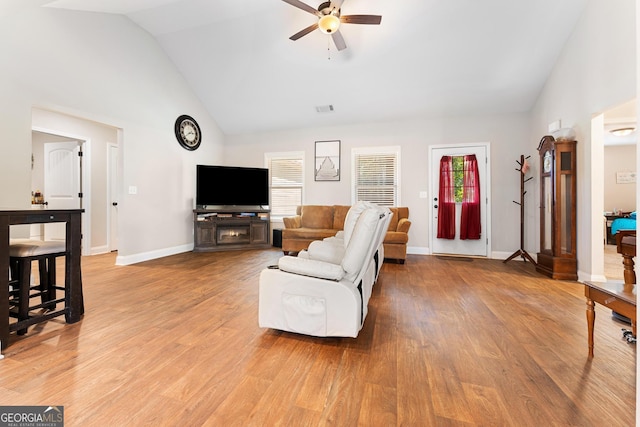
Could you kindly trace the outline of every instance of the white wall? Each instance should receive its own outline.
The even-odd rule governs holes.
[[[309,204],[351,204],[351,149],[357,147],[382,146],[401,146],[401,205],[409,207],[412,224],[409,236],[410,251],[414,253],[429,253],[429,241],[430,223],[429,213],[430,199],[419,199],[419,193],[430,189],[430,173],[428,161],[428,146],[433,145],[487,142],[491,143],[492,219],[492,250],[495,257],[506,257],[520,247],[519,208],[512,200],[519,200],[520,182],[519,173],[515,171],[520,155],[535,155],[535,150],[531,146],[528,114],[514,114],[510,115],[408,120],[400,122],[374,123],[347,126],[314,128],[270,133],[228,136],[225,145],[225,165],[264,167],[264,152],[305,151],[306,169],[304,203]],[[313,177],[314,141],[341,139],[341,180],[337,182],[315,182]],[[534,226],[527,218],[529,229]],[[532,199],[528,198],[527,203],[535,204]],[[530,152],[523,151],[526,146]]]
[[[615,146],[604,146],[604,210],[610,212],[616,209],[626,212],[634,211],[636,204],[636,183],[617,183],[617,172],[636,172],[636,145],[617,145]]]
[[[603,266],[601,245],[603,200],[602,148],[591,147],[591,121],[593,116],[636,97],[636,64],[635,3],[630,1],[591,0],[573,32],[544,87],[532,113],[532,135],[541,137],[546,134],[548,124],[561,118],[563,126],[574,127],[577,135],[577,171],[578,183],[577,204],[577,250],[579,278],[585,280],[602,275]],[[538,183],[536,179],[536,193],[540,192]]]
[[[119,206],[119,263],[128,263],[191,249],[193,240],[192,215],[196,163],[221,162],[223,135],[176,69],[150,35],[122,16],[60,10],[19,5],[16,11],[0,17],[0,52],[4,53],[0,72],[0,115],[4,118],[0,123],[0,177],[3,187],[0,197],[0,206],[28,207],[30,202],[30,174],[32,107],[54,111],[91,120],[120,129],[119,138],[122,174],[119,191],[122,195]],[[198,120],[202,129],[203,141],[199,150],[191,153],[179,147],[173,132],[174,121],[180,114],[189,114]],[[136,185],[139,193],[131,196],[124,190]]]

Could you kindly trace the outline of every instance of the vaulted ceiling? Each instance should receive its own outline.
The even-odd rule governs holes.
[[[339,124],[359,123],[406,118],[517,112],[525,112],[531,109],[555,62],[587,2],[581,0],[343,0],[342,15],[365,14],[383,15],[381,25],[342,25],[340,29],[348,48],[338,52],[329,36],[317,30],[294,42],[288,37],[317,21],[313,15],[279,0],[43,0],[44,6],[125,15],[155,37],[225,133],[232,134]],[[316,107],[333,105],[333,112],[317,112]],[[316,9],[321,0],[307,0],[307,4]]]

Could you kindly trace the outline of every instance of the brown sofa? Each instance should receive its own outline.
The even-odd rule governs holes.
[[[282,231],[282,249],[285,255],[307,249],[312,241],[331,237],[344,228],[344,223],[347,213],[351,206],[339,205],[305,205],[297,207],[296,216],[283,218],[285,228]],[[405,262],[408,239],[408,233],[411,223],[408,218],[409,212],[408,207],[391,207],[393,215],[383,243],[385,259],[396,260],[401,263]]]

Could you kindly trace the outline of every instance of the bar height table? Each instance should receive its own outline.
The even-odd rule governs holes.
[[[38,210],[26,209],[0,209],[0,350],[7,348],[10,334],[9,317],[9,247],[10,225],[49,223],[66,223],[65,287],[65,322],[70,323],[75,323],[81,320],[84,310],[81,273],[81,214],[85,211],[81,209],[42,209]]]

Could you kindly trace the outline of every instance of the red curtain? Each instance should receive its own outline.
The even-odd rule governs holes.
[[[440,178],[439,187],[438,210],[438,225],[437,238],[450,239],[455,239],[455,209],[454,186],[452,166],[452,158],[449,156],[442,156],[440,164]]]
[[[463,178],[463,198],[461,214],[460,235],[460,240],[471,239],[480,239],[481,233],[481,225],[480,216],[481,210],[480,199],[479,176],[476,155],[464,155]]]

